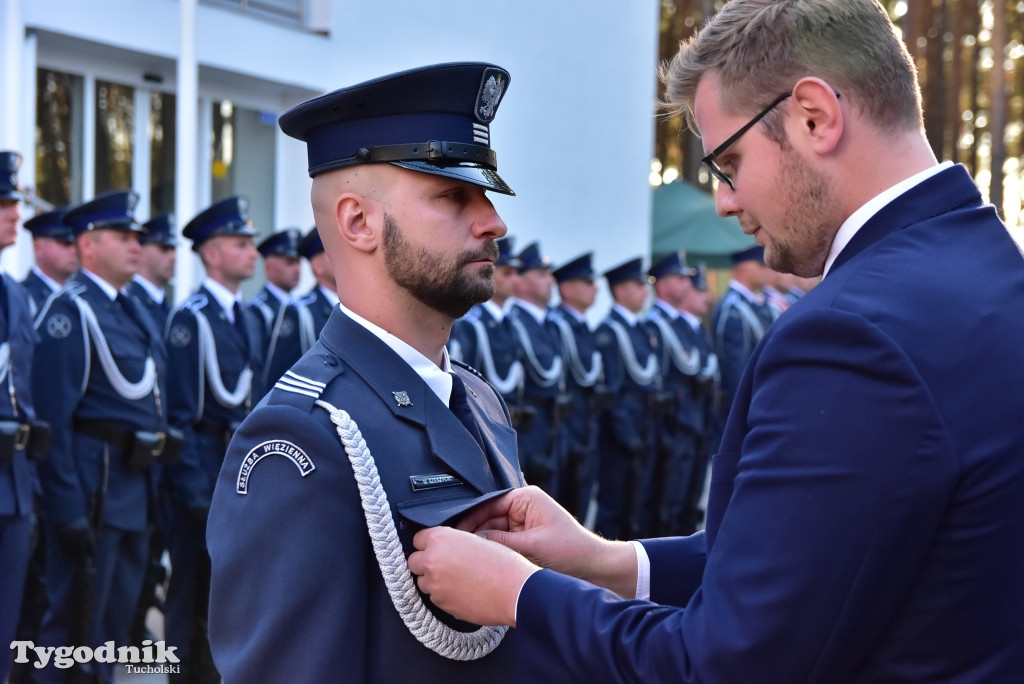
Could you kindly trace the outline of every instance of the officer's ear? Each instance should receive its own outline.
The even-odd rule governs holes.
[[[355,192],[346,192],[338,197],[335,206],[335,220],[339,235],[344,243],[360,251],[369,253],[375,251],[379,244],[383,221],[383,211],[373,199]]]

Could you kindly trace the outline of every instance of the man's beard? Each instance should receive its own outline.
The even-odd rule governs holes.
[[[463,252],[453,255],[440,252],[429,252],[426,248],[413,246],[404,237],[401,230],[392,216],[385,214],[383,242],[386,269],[391,279],[425,305],[453,319],[461,317],[475,304],[489,300],[494,294],[493,266],[482,267],[477,276],[463,270],[467,263],[482,259],[498,259],[499,249],[493,240],[488,240],[477,253]]]
[[[836,204],[835,195],[827,180],[815,173],[787,142],[784,146],[784,159],[781,177],[787,188],[784,192],[791,219],[786,230],[776,232],[780,237],[766,243],[765,262],[768,267],[779,273],[791,273],[806,277],[816,276],[822,273],[831,242],[838,227],[831,224],[829,217]]]

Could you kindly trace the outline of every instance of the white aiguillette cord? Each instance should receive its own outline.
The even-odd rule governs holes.
[[[417,590],[398,537],[387,496],[382,486],[374,460],[356,423],[347,412],[319,399],[315,403],[326,410],[335,426],[353,468],[373,548],[389,594],[394,605],[409,630],[418,641],[437,654],[449,659],[462,661],[477,660],[487,655],[499,645],[507,631],[507,627],[482,627],[472,632],[460,632],[441,622],[424,604]]]

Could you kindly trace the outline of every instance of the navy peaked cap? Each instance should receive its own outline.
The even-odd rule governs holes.
[[[518,267],[522,264],[517,256],[513,254],[514,246],[514,236],[505,236],[494,241],[499,249],[499,256],[494,262],[496,266],[509,266]]]
[[[538,242],[533,242],[526,246],[518,255],[519,262],[518,269],[521,274],[532,269],[550,268],[550,261],[547,256],[542,255]]]
[[[574,279],[593,281],[596,275],[592,265],[593,252],[588,252],[555,269],[552,274],[558,283]]]
[[[325,251],[321,238],[319,235],[317,227],[313,226],[311,230],[304,236],[299,244],[298,249],[298,254],[308,260]]]
[[[254,236],[255,232],[248,217],[248,199],[243,196],[232,196],[215,203],[195,216],[183,229],[183,235],[193,242],[192,248],[195,252],[206,241],[214,237],[223,236]]]
[[[647,278],[643,271],[643,259],[638,257],[617,266],[607,271],[603,274],[610,286],[629,280],[633,280],[647,283]]]
[[[101,194],[89,201],[71,208],[63,217],[64,223],[69,226],[76,237],[87,231],[101,229],[142,232],[144,228],[135,220],[134,213],[139,197],[133,190],[112,190]]]
[[[757,245],[731,254],[730,259],[734,264],[746,261],[758,261],[764,264],[764,247]]]
[[[388,75],[331,92],[297,105],[280,116],[279,125],[284,133],[307,144],[308,170],[311,177],[330,170],[366,163],[390,163],[412,170],[459,179],[508,195],[514,195],[512,189],[498,176],[496,156],[490,145],[490,124],[507,89],[511,77],[506,70],[492,64],[467,62],[432,65]]]
[[[300,229],[292,227],[284,229],[273,233],[257,245],[257,249],[263,257],[272,256],[279,256],[291,258],[297,258],[300,256],[299,251],[299,244],[303,237]]]
[[[67,212],[67,208],[62,208],[36,215],[24,222],[24,227],[32,234],[33,238],[45,237],[62,242],[69,243],[74,242],[74,235],[70,227],[64,223],[63,218]]]
[[[22,160],[22,155],[15,151],[0,151],[0,199],[12,200],[19,200],[23,199],[18,182],[18,173]]]
[[[706,275],[707,270],[705,264],[701,263],[693,270],[693,272],[690,277],[694,288],[705,292],[708,289],[708,285]]]
[[[680,275],[691,276],[696,272],[687,263],[682,252],[675,252],[655,262],[648,270],[648,274],[652,280],[656,280],[671,275]]]
[[[165,213],[150,218],[143,226],[145,232],[141,235],[139,240],[141,245],[155,245],[173,247],[177,245],[177,241],[174,234],[176,226],[175,218],[172,213]]]

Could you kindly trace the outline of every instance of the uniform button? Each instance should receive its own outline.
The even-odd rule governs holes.
[[[330,354],[326,354],[324,357],[324,365],[331,366],[337,366],[339,360],[334,356]]]

